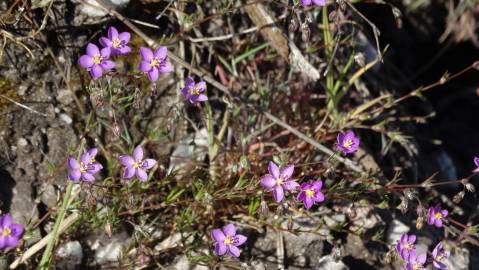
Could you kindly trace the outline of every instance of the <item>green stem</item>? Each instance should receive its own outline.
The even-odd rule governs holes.
[[[329,19],[327,7],[322,7],[322,16],[323,30],[324,42],[326,58],[328,63],[330,62],[332,55],[332,38],[331,33],[329,27]],[[336,116],[335,104],[334,81],[334,75],[332,69],[327,73],[326,78],[326,90],[328,100],[327,101],[327,105],[328,111],[332,114],[330,115]]]
[[[208,138],[208,148],[210,164],[209,163],[209,168],[210,176],[215,183],[217,178],[216,173],[216,163],[215,159],[217,152],[217,148],[215,142],[214,130],[213,119],[213,115],[211,107],[209,103],[210,102],[205,102],[205,107],[206,119]]]
[[[61,223],[62,222],[65,215],[68,204],[71,194],[74,183],[70,180],[66,189],[66,193],[63,201],[62,206],[60,209],[52,231],[53,234],[49,241],[47,246],[44,252],[40,263],[40,268],[38,269],[48,269],[50,259],[52,251],[58,235],[58,231]]]
[[[39,265],[39,269],[43,270],[47,270],[48,268],[52,252],[58,236],[58,232],[60,227],[60,225],[64,218],[67,209],[69,204],[69,202],[74,184],[75,183],[69,180],[66,190],[64,198],[53,228],[52,235],[43,254],[41,261]],[[80,150],[77,157],[78,159],[83,150],[84,141],[82,140],[80,144]]]

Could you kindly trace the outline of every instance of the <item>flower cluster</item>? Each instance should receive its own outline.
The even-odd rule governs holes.
[[[322,185],[322,181],[318,180],[312,181],[299,185],[295,180],[291,179],[294,171],[294,165],[288,165],[285,167],[280,169],[274,162],[270,162],[268,166],[269,175],[268,173],[261,178],[260,182],[263,187],[267,189],[272,190],[274,199],[278,203],[284,199],[284,194],[285,190],[291,192],[295,191],[300,186],[300,192],[296,199],[303,201],[305,208],[308,209],[315,203],[324,201],[324,196],[321,191]]]
[[[92,182],[95,180],[94,175],[100,171],[103,167],[95,158],[98,152],[96,148],[84,151],[81,155],[79,161],[70,156],[68,159],[68,178],[72,181],[76,182],[80,180],[84,182]],[[143,149],[138,145],[134,150],[132,156],[126,155],[122,155],[119,157],[119,161],[124,167],[123,179],[131,179],[135,174],[139,180],[146,181],[148,177],[146,171],[147,170],[153,168],[157,162],[153,159],[143,159]]]
[[[128,32],[119,33],[115,27],[109,27],[107,37],[101,37],[98,42],[104,47],[100,50],[94,43],[89,43],[86,48],[86,54],[81,56],[78,61],[79,65],[89,71],[93,79],[99,78],[106,72],[116,67],[116,64],[109,58],[115,56],[126,55],[130,53],[131,49],[128,44],[132,35]],[[141,47],[139,51],[141,57],[141,61],[138,67],[139,70],[147,75],[148,79],[153,82],[157,81],[160,73],[167,73],[172,71],[173,67],[168,60],[167,53],[167,49],[165,46],[161,46],[154,52],[149,48]]]
[[[22,233],[23,235],[24,227],[22,224],[18,224],[12,223],[12,218],[10,214],[7,214],[0,217],[0,249],[10,248],[14,248],[18,246]]]
[[[405,262],[404,266],[406,270],[419,270],[426,269],[427,254],[417,254],[415,243],[416,239],[416,235],[411,235],[403,234],[397,242],[396,247],[396,251]],[[432,252],[432,260],[433,266],[439,269],[448,269],[444,261],[449,257],[450,253],[444,249],[440,241],[435,247]]]

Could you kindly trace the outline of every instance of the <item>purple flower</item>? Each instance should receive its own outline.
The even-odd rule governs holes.
[[[317,6],[325,6],[326,2],[326,0],[302,0],[300,1],[302,6],[309,6],[313,4]]]
[[[221,256],[228,252],[228,254],[234,257],[240,257],[240,251],[238,247],[245,243],[248,237],[240,234],[236,234],[236,229],[233,224],[229,224],[224,226],[222,230],[218,228],[217,229],[213,229],[211,233],[211,237],[215,240],[215,244],[214,251],[217,255]]]
[[[111,50],[107,47],[100,50],[95,44],[91,43],[87,44],[86,52],[87,54],[81,56],[78,61],[79,65],[88,70],[94,80],[102,76],[104,71],[107,71],[115,67],[115,63],[109,59]]]
[[[476,167],[476,169],[472,172],[479,173],[479,157],[474,157],[474,163]]]
[[[398,241],[396,246],[396,250],[401,256],[404,260],[408,260],[411,254],[416,252],[416,248],[414,244],[416,240],[416,236],[414,235],[407,235],[405,232]]]
[[[339,133],[337,136],[337,148],[345,154],[353,153],[353,152],[357,151],[360,141],[352,131],[349,131],[345,133]]]
[[[408,258],[406,265],[405,263],[405,268],[408,270],[421,270],[425,269],[424,265],[426,261],[427,257],[427,255],[425,254],[417,255],[415,251],[410,254],[409,259]]]
[[[200,102],[208,100],[207,96],[203,94],[205,92],[206,88],[206,83],[203,81],[196,83],[192,77],[187,77],[185,80],[185,87],[181,90],[186,99],[187,99],[191,102],[189,103],[195,104],[198,102]]]
[[[159,77],[159,73],[167,73],[173,71],[173,66],[169,62],[167,56],[167,47],[161,46],[153,53],[150,48],[142,47],[140,49],[140,54],[142,59],[139,66],[139,70],[146,73],[150,81],[155,82]]]
[[[156,160],[152,159],[143,159],[143,150],[139,144],[134,150],[132,156],[126,155],[121,155],[119,158],[120,163],[125,167],[123,175],[123,178],[130,179],[136,174],[137,178],[142,181],[146,181],[148,177],[146,171],[148,169],[150,169],[156,165]]]
[[[448,211],[445,209],[441,209],[439,204],[434,207],[430,207],[428,210],[428,221],[427,221],[429,225],[433,225],[437,227],[442,227],[443,225],[443,219],[448,215]]]
[[[284,197],[284,189],[291,191],[296,189],[300,185],[295,181],[290,179],[294,171],[294,165],[289,165],[284,168],[280,170],[276,164],[270,161],[268,168],[269,173],[261,178],[261,184],[264,188],[273,189],[273,196],[276,202],[278,203],[282,201]]]
[[[433,264],[436,268],[441,269],[445,269],[449,268],[444,264],[444,260],[448,258],[450,255],[450,251],[448,251],[444,250],[444,249],[441,242],[439,242],[436,246],[432,252],[433,258]]]
[[[68,159],[68,175],[69,179],[75,182],[81,180],[87,182],[92,182],[95,180],[94,175],[100,171],[103,168],[101,164],[95,161],[95,157],[97,153],[97,148],[93,148],[88,151],[84,151],[80,157],[80,163],[75,158],[70,156]]]
[[[116,28],[112,26],[113,27],[109,27],[107,37],[101,37],[99,41],[100,43],[103,47],[107,47],[111,49],[111,54],[112,56],[129,54],[131,52],[131,48],[127,45],[130,40],[131,36],[132,35],[128,32],[124,32],[120,33],[119,34]]]
[[[0,217],[0,249],[11,248],[15,248],[19,243],[20,238],[24,230],[24,226],[21,224],[16,224],[12,223],[12,218],[10,214],[7,214]]]
[[[312,181],[308,183],[305,183],[301,184],[300,188],[301,190],[297,198],[298,200],[302,200],[306,209],[310,209],[314,203],[324,201],[324,195],[321,191],[322,185],[322,181],[318,180],[316,181]]]

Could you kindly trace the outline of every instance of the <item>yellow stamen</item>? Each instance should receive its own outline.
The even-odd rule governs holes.
[[[411,250],[413,246],[412,245],[411,243],[408,243],[404,245],[404,248],[408,250]]]
[[[442,213],[439,212],[434,215],[435,219],[442,219],[443,217]]]
[[[350,148],[353,144],[353,143],[352,139],[347,139],[343,142],[343,146],[346,148]]]
[[[306,189],[305,194],[306,192],[306,196],[311,197],[313,197],[315,195],[315,191],[312,189]]]
[[[284,180],[283,181],[282,177],[278,177],[276,180],[277,185],[282,185]]]
[[[87,171],[87,165],[86,165],[82,162],[80,162],[80,172],[83,173]]]
[[[135,162],[133,165],[134,168],[139,168],[140,167],[140,163],[139,165],[140,162]]]
[[[115,48],[120,48],[121,44],[121,40],[117,38],[112,41],[112,46]]]
[[[5,236],[9,236],[11,233],[11,229],[7,227],[5,227],[2,231],[2,235]]]
[[[157,59],[155,58],[151,60],[150,65],[152,67],[158,66],[160,63],[161,62]]]
[[[190,94],[193,95],[199,95],[200,93],[200,89],[198,87],[194,86],[190,89]]]
[[[98,65],[98,64],[102,64],[101,63],[103,59],[103,58],[102,56],[98,54],[99,55],[95,55],[93,58],[93,62]]]
[[[225,245],[229,245],[233,244],[233,238],[230,236],[226,236],[225,241],[224,239],[224,243]]]

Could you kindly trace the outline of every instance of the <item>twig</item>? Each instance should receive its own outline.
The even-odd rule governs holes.
[[[1,94],[0,93],[0,97],[5,99],[13,103],[18,106],[28,110],[34,113],[42,116],[47,117],[47,115],[43,113],[41,113],[33,109],[14,100],[8,97]]]

